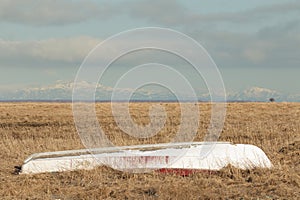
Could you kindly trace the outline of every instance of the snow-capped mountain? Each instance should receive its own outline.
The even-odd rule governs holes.
[[[162,100],[177,100],[173,95],[162,90],[142,89],[136,90],[129,88],[114,88],[106,86],[100,84],[96,84],[89,83],[85,81],[75,82],[67,82],[59,81],[55,83],[57,84],[41,87],[32,87],[9,92],[0,92],[0,101],[7,101],[11,100],[16,101],[28,100],[57,101],[68,101],[72,100],[73,93],[73,89],[76,85],[77,91],[76,100],[92,100],[86,98],[91,96],[87,94],[95,94],[95,99],[99,101],[110,101],[112,97],[113,92],[115,92],[113,99],[117,101],[126,100],[129,96],[133,100],[149,101]]]
[[[238,92],[230,94],[228,94],[228,100],[245,101],[269,101],[270,98],[272,98],[276,100],[277,101],[285,101],[287,100],[286,95],[280,92],[273,90],[265,88],[259,87],[252,87],[245,90]]]
[[[95,85],[84,81],[76,82],[76,88],[78,88],[81,96],[77,97],[86,100],[85,97],[88,92],[95,92],[95,98],[99,101],[110,101],[114,90],[117,94],[117,97],[113,100],[125,100],[129,95],[131,100],[142,101],[176,101],[176,96],[165,89],[142,88],[136,91],[130,88],[114,88],[106,86],[100,84],[96,84],[96,91],[95,89]],[[74,82],[69,82],[59,81],[55,84],[44,87],[33,87],[7,92],[0,92],[0,101],[7,101],[16,100],[19,101],[25,100],[60,101],[68,101],[72,100],[73,89],[75,85]],[[271,98],[278,102],[285,101],[300,101],[300,94],[287,94],[266,88],[258,87],[252,87],[239,92],[227,92],[227,101],[260,101],[267,102]],[[210,101],[210,94],[203,90],[199,89],[196,91],[199,101]],[[190,100],[190,96],[186,95],[186,100]]]

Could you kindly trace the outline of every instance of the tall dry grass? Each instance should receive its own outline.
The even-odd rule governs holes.
[[[264,150],[274,165],[273,169],[240,170],[229,166],[221,171],[213,173],[197,173],[187,177],[183,177],[172,174],[161,174],[154,172],[146,174],[132,174],[116,171],[107,167],[101,167],[88,171],[80,171],[61,173],[49,173],[34,175],[13,175],[14,165],[21,165],[24,159],[32,153],[50,151],[84,148],[75,129],[72,113],[71,104],[65,103],[0,103],[0,156],[1,160],[0,171],[0,199],[259,199],[300,199],[300,103],[232,103],[228,104],[225,124],[219,140],[237,143],[247,143],[256,145]],[[108,103],[99,103],[96,108],[99,121],[108,138],[116,145],[126,145],[148,143],[159,143],[171,141],[180,125],[180,106],[175,103],[160,103],[165,109],[167,114],[166,125],[157,135],[151,138],[139,139],[127,135],[116,126]],[[144,125],[150,122],[148,114],[150,103],[131,103],[130,112],[134,121],[139,124]],[[195,140],[199,141],[203,140],[210,122],[210,105],[205,103],[199,103],[200,113],[199,128]]]

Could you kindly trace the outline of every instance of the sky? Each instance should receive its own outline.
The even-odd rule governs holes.
[[[168,28],[181,32],[194,39],[204,47],[216,64],[222,76],[227,91],[236,91],[255,86],[292,94],[300,94],[299,78],[300,68],[300,1],[292,0],[259,0],[245,1],[235,0],[227,1],[223,0],[201,1],[197,0],[185,1],[166,0],[162,1],[154,0],[110,1],[82,0],[45,0],[41,1],[29,0],[18,1],[0,0],[0,92],[33,87],[41,87],[54,84],[59,80],[67,81],[73,81],[80,66],[87,55],[97,44],[114,35],[127,30],[145,27],[155,27]],[[156,57],[156,61],[162,61],[169,57],[156,52],[142,52],[117,62],[113,70],[107,75],[105,84],[112,84],[111,77],[124,69],[124,66],[133,66],[144,61],[149,61],[151,57]],[[175,58],[170,64],[183,64]]]

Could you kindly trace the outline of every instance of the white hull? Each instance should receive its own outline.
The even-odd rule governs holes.
[[[21,170],[21,174],[28,174],[48,172],[54,172],[69,171],[83,169],[91,169],[103,165],[107,165],[113,168],[126,171],[139,172],[145,172],[162,168],[167,169],[180,169],[203,170],[219,170],[225,167],[229,164],[237,168],[243,169],[260,168],[272,168],[272,163],[261,149],[253,145],[241,144],[234,145],[227,143],[180,143],[178,144],[170,144],[144,145],[128,147],[96,149],[90,149],[94,154],[87,154],[89,150],[81,150],[54,152],[35,154],[25,160]],[[155,146],[161,148],[157,150],[152,150]],[[82,153],[86,153],[82,155],[69,155],[74,154]],[[139,151],[136,147],[142,147]]]

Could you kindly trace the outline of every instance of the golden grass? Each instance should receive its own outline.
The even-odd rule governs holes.
[[[80,171],[61,173],[49,173],[33,175],[13,175],[14,165],[21,165],[24,159],[32,153],[50,151],[84,148],[75,129],[72,113],[71,104],[67,103],[0,103],[0,131],[1,135],[0,146],[0,156],[1,160],[0,171],[0,199],[7,199],[259,199],[300,199],[300,103],[232,103],[228,104],[225,126],[219,140],[237,143],[247,143],[256,145],[264,150],[274,165],[272,170],[265,169],[239,170],[230,166],[218,172],[212,174],[206,173],[197,173],[187,177],[183,177],[172,174],[160,174],[155,172],[146,174],[131,174],[114,170],[107,167],[101,167],[88,171]],[[115,125],[109,103],[98,103],[97,108],[97,114],[103,129],[114,143],[120,145],[169,142],[180,126],[180,106],[175,103],[161,103],[165,108],[167,115],[166,126],[155,136],[149,139],[137,139],[125,134]],[[131,103],[130,108],[131,115],[136,123],[146,125],[150,120],[148,114],[149,106],[153,103]],[[205,103],[199,103],[201,117],[196,141],[201,141],[206,133],[210,118],[210,105]]]

